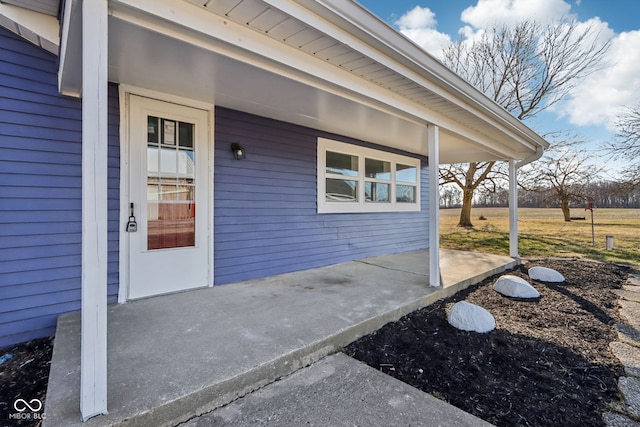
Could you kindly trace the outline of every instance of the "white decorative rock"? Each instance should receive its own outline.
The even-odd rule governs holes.
[[[536,298],[540,297],[539,292],[525,280],[517,276],[511,275],[503,275],[497,279],[493,287],[494,290],[505,296],[519,298]]]
[[[562,274],[555,270],[548,268],[539,266],[535,266],[528,270],[529,277],[534,280],[545,282],[552,282],[557,283],[566,281]]]
[[[468,331],[473,331],[481,333],[489,332],[495,329],[496,325],[494,317],[485,309],[477,305],[472,304],[465,301],[460,301],[453,305],[448,315],[448,322],[457,329]]]

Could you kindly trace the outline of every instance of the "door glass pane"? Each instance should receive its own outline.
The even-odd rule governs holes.
[[[148,142],[154,143],[158,143],[159,137],[159,124],[158,126],[159,119],[156,117],[149,116],[148,119]]]
[[[148,117],[147,179],[147,246],[148,250],[195,246],[195,156],[194,125],[155,117]],[[161,135],[157,132],[161,129]]]
[[[193,133],[194,125],[190,123],[186,123],[180,122],[179,125],[179,145],[182,147],[193,148]]]
[[[166,147],[162,146],[160,150],[160,170],[161,176],[165,177],[175,175],[177,171],[177,166],[178,150],[174,148]]]
[[[372,178],[384,180],[391,180],[391,163],[389,162],[371,159],[365,158],[365,176],[368,178]]]
[[[182,149],[177,151],[178,171],[179,176],[184,177],[193,178],[195,173],[195,168],[194,163],[195,159],[193,150],[184,150]]]

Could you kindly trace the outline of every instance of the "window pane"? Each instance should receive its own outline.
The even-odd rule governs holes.
[[[391,180],[391,163],[383,161],[370,159],[366,158],[365,161],[365,177],[371,178],[387,180]]]
[[[401,203],[416,203],[416,186],[404,185],[396,185],[396,202]]]
[[[411,183],[417,183],[417,168],[413,166],[404,165],[400,164],[396,164],[396,181],[406,182]]]
[[[358,157],[346,154],[338,153],[327,151],[326,154],[326,172],[329,173],[351,176],[358,176]]]
[[[326,179],[326,201],[337,202],[350,202],[357,201],[357,181],[351,180],[330,179]]]
[[[390,202],[389,190],[390,186],[389,184],[380,183],[374,182],[365,182],[365,200],[368,202]]]

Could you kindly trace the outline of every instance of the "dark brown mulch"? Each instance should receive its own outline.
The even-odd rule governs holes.
[[[617,321],[617,297],[611,290],[620,288],[628,273],[628,269],[614,265],[575,260],[544,260],[532,262],[508,273],[528,279],[526,266],[541,265],[558,270],[565,276],[566,282],[559,284],[531,282],[542,296],[537,300],[521,300],[504,297],[491,289],[496,276],[453,296],[411,314],[348,346],[344,352],[369,365],[498,426],[577,426],[604,425],[601,414],[622,404],[616,381],[623,373],[622,367],[609,349],[609,343],[617,339],[613,326]],[[491,312],[496,320],[497,330],[484,334],[457,330],[448,324],[446,316],[447,308],[461,299],[482,306]]]
[[[18,409],[25,409],[21,412],[17,411],[14,406],[16,400],[21,399],[30,403],[35,407],[37,402],[31,403],[33,399],[37,399],[44,405],[49,373],[53,344],[53,338],[48,337],[34,340],[18,345],[0,349],[0,357],[9,354],[14,356],[0,365],[0,426],[40,426],[44,407],[40,411],[34,412],[24,408],[22,404],[18,404]]]

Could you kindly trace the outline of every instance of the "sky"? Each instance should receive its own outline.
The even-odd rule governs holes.
[[[581,24],[592,25],[602,39],[612,41],[605,60],[607,66],[589,76],[571,92],[568,98],[527,123],[532,129],[541,134],[557,131],[569,132],[588,141],[584,148],[595,151],[602,143],[611,140],[615,134],[615,120],[623,109],[640,103],[640,0],[368,0],[357,0],[365,7],[436,57],[445,46],[453,41],[472,37],[483,29],[498,25],[509,25],[532,17],[542,25],[557,22],[564,17],[574,19]],[[616,166],[624,166],[619,162],[607,162],[606,167],[615,175]]]

